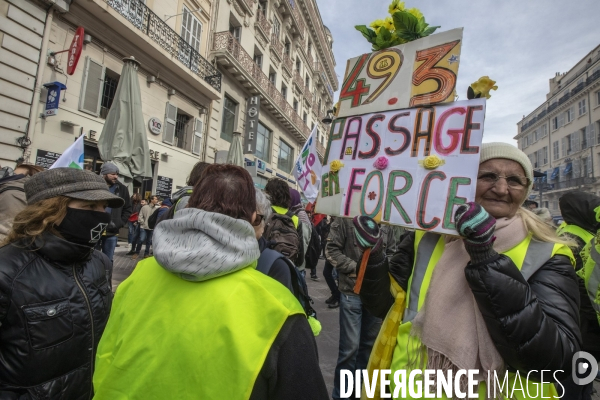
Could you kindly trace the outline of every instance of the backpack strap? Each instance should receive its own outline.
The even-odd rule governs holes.
[[[280,258],[287,258],[275,250],[269,248],[265,248],[258,259],[256,270],[263,273],[267,276],[274,262]]]

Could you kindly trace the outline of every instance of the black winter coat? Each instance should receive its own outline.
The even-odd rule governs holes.
[[[124,200],[124,204],[122,207],[116,208],[111,209],[111,221],[108,226],[105,233],[109,236],[113,236],[118,234],[120,228],[127,225],[128,220],[132,213],[132,204],[128,189],[120,182],[118,181],[116,182],[117,188],[114,194],[120,197]]]
[[[510,370],[526,373],[532,370],[564,370],[555,375],[560,379],[570,374],[572,357],[581,347],[581,336],[578,317],[579,301],[578,285],[574,269],[569,259],[563,256],[556,256],[550,259],[527,281],[508,256],[498,255],[477,265],[469,263],[465,269],[466,278],[485,321],[494,344]],[[390,283],[388,272],[405,291],[414,265],[414,231],[404,237],[389,265],[386,258],[370,257],[360,295],[363,304],[373,315],[384,318],[393,302],[389,291]]]
[[[88,247],[77,245],[47,233],[28,246],[26,242],[18,242],[0,247],[0,400],[12,399],[85,400],[92,398],[92,377],[96,349],[107,322],[112,302],[112,294],[109,274],[111,263],[105,255]]]

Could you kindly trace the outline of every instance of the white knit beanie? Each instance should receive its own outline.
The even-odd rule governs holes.
[[[531,190],[533,183],[533,169],[530,160],[525,153],[514,146],[507,143],[499,142],[494,142],[490,143],[483,143],[482,146],[480,156],[480,164],[488,160],[498,158],[511,160],[521,164],[526,176],[529,180],[530,184],[528,188],[528,195]]]

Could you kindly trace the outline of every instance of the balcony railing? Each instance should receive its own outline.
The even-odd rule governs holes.
[[[296,71],[298,70],[294,71],[293,81],[294,83],[298,88],[301,92],[304,92],[304,82],[298,71]]]
[[[260,10],[257,14],[256,24],[262,31],[266,38],[268,39],[270,38],[271,24],[263,14]]]
[[[285,99],[280,92],[270,81],[258,65],[254,62],[252,57],[248,54],[238,41],[232,36],[229,31],[216,33],[214,36],[213,51],[224,51],[231,57],[236,60],[244,71],[254,79],[254,85],[265,93],[268,101],[279,109],[277,111],[287,118],[300,134],[305,141],[310,134],[310,130],[293,108]]]
[[[302,18],[299,11],[299,6],[296,2],[296,0],[288,0],[292,12],[292,16],[297,26],[298,26],[299,34],[302,39],[304,38],[305,26],[304,20]]]
[[[293,72],[293,61],[288,54],[284,54],[283,61],[283,66],[287,69],[289,74],[291,75]]]
[[[204,58],[178,34],[153,12],[140,0],[104,0],[108,5],[129,21],[138,29],[159,45],[170,54],[188,67],[190,71],[205,81],[217,91],[221,92],[221,73],[209,62]]]
[[[546,191],[563,189],[567,189],[595,183],[597,179],[590,177],[580,177],[578,178],[574,178],[559,182],[549,183],[543,183],[544,186],[542,190]],[[534,183],[532,190],[535,191],[539,190],[539,183]]]
[[[271,34],[271,47],[274,52],[279,58],[279,60],[282,60],[284,46],[283,44],[275,34]]]

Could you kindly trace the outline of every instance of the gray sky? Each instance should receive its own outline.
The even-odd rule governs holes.
[[[437,32],[464,27],[457,91],[461,100],[465,100],[468,85],[484,74],[497,81],[499,89],[491,92],[493,97],[488,100],[484,136],[484,142],[499,141],[517,144],[512,138],[517,134],[516,123],[542,103],[548,90],[548,80],[558,72],[566,72],[595,47],[600,43],[599,0],[407,0],[406,8],[419,7],[430,26],[441,25]],[[341,85],[346,64],[346,60],[371,51],[371,46],[353,26],[362,24],[367,25],[373,20],[386,17],[390,0],[317,0],[324,24],[331,30],[334,40],[334,53],[337,63],[336,72]]]

